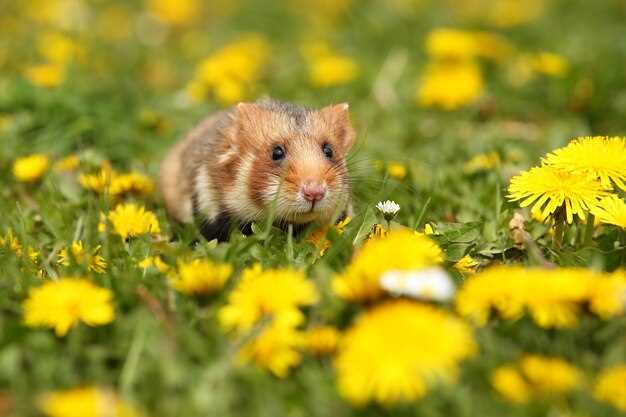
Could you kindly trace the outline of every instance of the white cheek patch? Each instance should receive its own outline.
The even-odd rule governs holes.
[[[283,191],[282,182],[283,182],[281,178],[277,176],[272,176],[268,181],[267,188],[262,192],[263,198],[264,203],[267,205],[271,204],[279,198],[279,193]]]
[[[193,187],[198,211],[209,220],[215,219],[218,215],[218,206],[217,197],[215,194],[215,190],[208,172],[208,166],[202,164],[199,168],[194,180]]]
[[[254,155],[248,154],[241,158],[237,171],[233,187],[226,191],[224,202],[229,212],[233,213],[239,218],[244,221],[248,221],[253,220],[259,216],[260,210],[251,199],[249,193],[249,182],[251,175],[254,159]]]
[[[237,150],[232,146],[230,146],[227,151],[220,155],[217,160],[218,164],[222,165],[228,162],[232,159],[237,156]]]

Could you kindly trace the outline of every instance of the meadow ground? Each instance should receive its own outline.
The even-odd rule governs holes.
[[[622,0],[410,0],[166,1],[8,0],[0,8],[0,415],[17,416],[430,416],[616,416],[626,412],[626,246],[626,138],[626,3]],[[155,185],[160,159],[171,144],[206,114],[229,105],[267,95],[313,107],[348,101],[359,141],[349,158],[356,209],[351,221],[294,238],[264,222],[255,223],[253,236],[233,234],[229,243],[205,242],[193,227],[184,227],[169,220]],[[387,221],[375,205],[382,200],[394,200],[401,209]]]

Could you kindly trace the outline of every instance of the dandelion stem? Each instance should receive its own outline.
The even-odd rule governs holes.
[[[585,229],[584,240],[583,242],[585,246],[589,246],[591,244],[593,236],[594,229],[595,217],[591,212],[588,212],[586,220],[586,225]]]
[[[120,379],[120,389],[124,397],[130,397],[133,384],[136,378],[139,363],[142,352],[144,348],[146,337],[146,327],[141,322],[136,328],[134,333],[132,342],[122,369]]]
[[[552,248],[555,250],[560,250],[564,232],[564,223],[563,221],[559,219],[555,219],[554,230],[554,232],[552,244]]]
[[[293,236],[293,225],[289,223],[288,227],[287,244],[287,256],[290,263],[293,263],[294,257]]]

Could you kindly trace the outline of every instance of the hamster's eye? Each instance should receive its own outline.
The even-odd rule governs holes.
[[[328,159],[332,159],[333,157],[333,150],[331,146],[327,143],[326,143],[322,145],[322,150],[324,154]]]
[[[272,160],[275,161],[279,161],[285,158],[286,154],[286,153],[283,147],[279,145],[278,145],[273,148],[272,153]]]

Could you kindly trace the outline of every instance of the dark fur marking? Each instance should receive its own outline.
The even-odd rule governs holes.
[[[203,237],[208,241],[216,239],[220,242],[224,242],[228,241],[233,227],[231,217],[222,210],[215,219],[216,220],[211,221],[205,218],[198,208],[197,197],[195,193],[192,196],[193,215],[195,223]],[[239,229],[246,236],[253,234],[251,222],[240,224]]]

